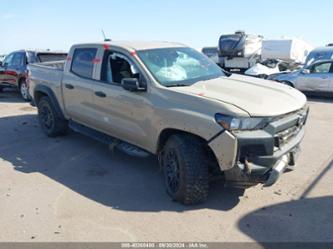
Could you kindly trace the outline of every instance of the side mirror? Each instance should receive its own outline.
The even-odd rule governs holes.
[[[303,74],[310,74],[310,70],[308,69],[302,69],[301,72]]]
[[[122,78],[121,84],[124,89],[128,91],[135,92],[142,91],[146,91],[146,87],[144,86],[140,86],[140,83],[138,79],[136,78],[124,78],[123,80]]]
[[[0,67],[4,66],[3,65],[1,60],[0,63]]]

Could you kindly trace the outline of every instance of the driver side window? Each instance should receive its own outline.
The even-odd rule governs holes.
[[[105,64],[106,64],[106,68],[104,78],[104,80],[108,82],[108,83],[112,83],[121,84],[122,79],[127,78],[139,78],[139,73],[136,66],[128,59],[124,56],[118,53],[109,53],[107,57]]]
[[[315,65],[312,68],[311,73],[330,73],[331,67],[332,64],[329,62],[325,63],[323,63]]]

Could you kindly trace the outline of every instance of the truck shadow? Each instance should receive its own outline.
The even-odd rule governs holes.
[[[189,210],[207,208],[227,211],[236,206],[240,201],[239,197],[243,194],[243,190],[224,188],[221,181],[212,183],[210,195],[206,203],[194,206],[185,206],[171,201],[165,191],[162,172],[159,168],[156,157],[143,158],[134,158],[119,152],[111,152],[107,146],[84,136],[73,132],[66,136],[53,139],[46,137],[41,131],[38,124],[36,115],[23,115],[0,118],[0,158],[10,163],[16,170],[27,174],[34,173],[42,174],[85,197],[102,204],[117,209],[131,211],[172,211],[181,212]]]
[[[328,242],[333,242],[333,218],[333,196],[325,196],[327,197],[308,198],[287,202],[276,205],[266,207],[255,211],[242,217],[238,224],[239,229],[254,240],[260,242],[319,242],[323,243]],[[316,248],[315,244],[312,248]]]

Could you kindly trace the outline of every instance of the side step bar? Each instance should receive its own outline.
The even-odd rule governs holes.
[[[80,133],[98,141],[108,145],[112,148],[116,148],[125,153],[131,156],[140,157],[147,157],[151,155],[150,153],[138,147],[120,140],[103,133],[83,125],[71,120],[69,122],[69,127],[74,131]]]

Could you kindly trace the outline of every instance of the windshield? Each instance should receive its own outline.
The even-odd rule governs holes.
[[[198,52],[190,48],[180,47],[182,48],[169,48],[157,49],[138,51],[137,53],[140,58],[148,69],[153,75],[156,80],[161,84],[168,87],[173,86],[187,86],[202,80],[212,79],[224,76],[224,74],[221,69],[213,62],[201,53]]]

